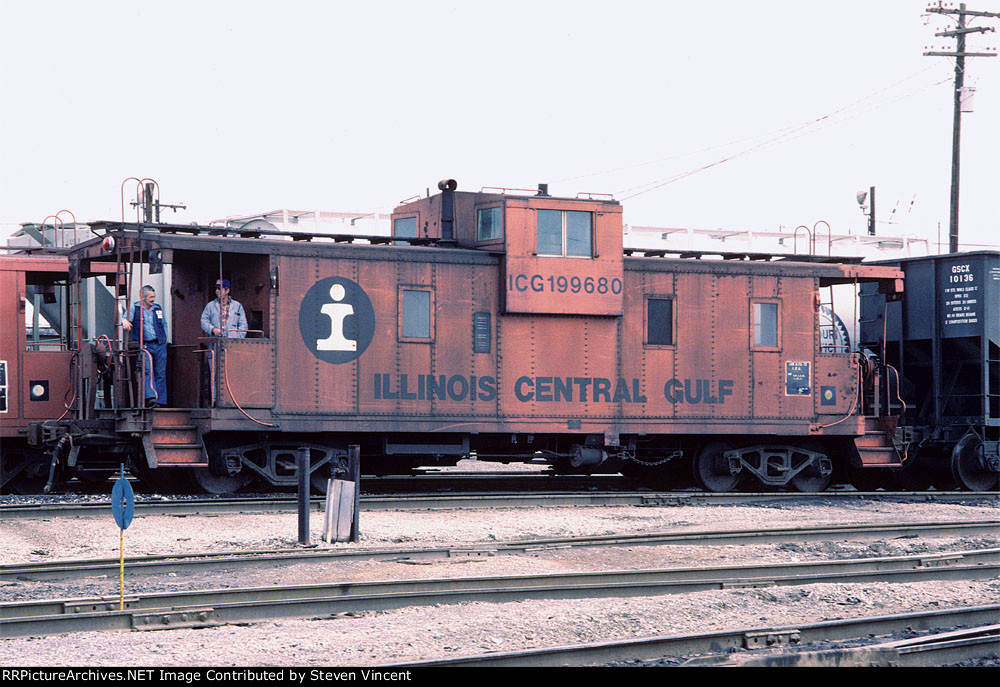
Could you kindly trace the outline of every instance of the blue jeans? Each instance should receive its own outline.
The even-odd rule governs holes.
[[[144,389],[144,396],[146,400],[153,399],[159,405],[166,405],[167,395],[165,379],[166,369],[167,343],[150,343],[146,342],[140,352],[137,364],[138,370],[138,375],[142,380],[142,385]],[[148,356],[142,351],[149,351]]]

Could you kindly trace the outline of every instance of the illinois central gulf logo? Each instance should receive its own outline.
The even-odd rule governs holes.
[[[365,351],[371,342],[375,327],[374,311],[370,300],[365,291],[354,281],[341,277],[329,277],[314,284],[306,294],[300,307],[299,318],[300,333],[306,346],[319,359],[332,364],[340,364],[354,361]]]

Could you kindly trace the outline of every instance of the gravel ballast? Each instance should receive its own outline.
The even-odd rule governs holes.
[[[791,624],[995,603],[1000,596],[1000,580],[906,583],[825,584],[758,589],[732,589],[663,596],[562,601],[480,602],[187,630],[116,633],[82,633],[0,640],[1,662],[8,666],[264,666],[371,665],[640,637]],[[574,507],[362,513],[360,545],[321,543],[321,517],[311,516],[311,540],[321,548],[458,546],[530,538],[804,526],[996,519],[997,501],[958,503],[898,503],[873,499],[827,500],[815,503],[724,506]],[[801,543],[707,546],[691,545],[605,547],[426,561],[416,565],[395,561],[366,560],[323,565],[291,565],[278,569],[179,576],[175,574],[126,581],[126,592],[348,581],[726,565],[872,557],[1000,547],[1000,531],[994,536],[821,541]],[[127,556],[296,547],[296,515],[137,516],[125,536]],[[120,533],[109,512],[106,517],[11,521],[3,524],[3,563],[117,557]],[[116,576],[79,581],[35,582],[17,579],[0,589],[1,599],[118,595]]]

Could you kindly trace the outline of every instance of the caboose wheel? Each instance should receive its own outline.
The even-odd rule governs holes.
[[[329,476],[325,470],[316,470],[311,473],[310,478],[311,493],[315,495],[324,496],[326,495],[328,490]]]
[[[960,439],[953,449],[951,459],[952,473],[955,479],[962,488],[971,491],[986,491],[998,489],[998,473],[990,470],[985,464],[983,443],[974,433],[969,432]]]
[[[817,465],[813,464],[796,475],[790,481],[790,485],[797,491],[805,493],[820,492],[826,489],[830,485],[832,474],[823,475]]]
[[[232,475],[216,475],[208,468],[193,468],[187,471],[189,479],[196,490],[205,493],[216,495],[234,493],[250,482],[252,476],[245,471]]]
[[[733,446],[729,443],[724,441],[710,441],[700,447],[693,460],[693,475],[698,486],[708,491],[715,492],[722,492],[734,490],[742,477],[741,473],[734,474],[730,471],[728,459],[724,456],[725,452],[732,450]]]
[[[829,485],[833,476],[831,472],[824,475],[817,460],[790,479],[789,484],[797,491],[805,493],[819,492],[825,490]],[[828,455],[828,450],[818,442],[812,441],[807,441],[800,444],[801,448],[807,451]]]

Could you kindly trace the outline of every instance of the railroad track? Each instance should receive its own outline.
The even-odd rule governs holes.
[[[129,576],[200,572],[222,569],[229,570],[251,567],[281,567],[293,564],[326,564],[339,561],[379,559],[383,560],[416,561],[479,557],[581,547],[659,545],[717,545],[803,542],[819,540],[865,540],[895,538],[992,535],[1000,535],[1000,520],[977,520],[973,521],[882,524],[839,525],[743,530],[717,530],[533,539],[475,545],[428,548],[380,548],[357,550],[327,550],[277,549],[245,551],[238,553],[198,553],[186,555],[154,555],[126,558],[126,566]],[[0,581],[54,579],[71,579],[117,574],[120,564],[119,558],[108,558],[21,563],[0,565]]]
[[[621,598],[726,589],[800,585],[818,583],[889,582],[995,578],[1000,572],[1000,548],[929,555],[889,557],[800,563],[594,572],[326,584],[227,589],[129,595],[120,610],[118,598],[73,599],[0,603],[0,636],[9,637],[83,631],[189,628],[290,617],[328,617],[340,614],[477,601],[497,603],[533,599]]]
[[[793,503],[813,503],[817,501],[872,500],[907,502],[963,502],[1000,499],[998,492],[878,492],[832,491],[810,494],[785,492],[767,493],[647,492],[587,492],[457,494],[426,494],[399,496],[361,495],[361,511],[509,508],[569,506],[660,506],[749,504],[773,502]],[[135,505],[136,515],[166,515],[256,513],[295,513],[298,501],[293,497],[161,500],[143,502],[139,496]],[[0,515],[4,520],[63,517],[105,516],[110,509],[110,502],[104,500],[84,503],[38,503],[28,504],[8,503],[0,505]],[[311,511],[323,511],[325,499],[318,497],[310,500]]]
[[[1000,604],[824,622],[781,627],[748,628],[697,634],[668,636],[501,653],[496,653],[387,665],[386,668],[463,666],[488,667],[569,667],[623,665],[736,665],[762,667],[795,666],[861,667],[872,666],[934,667],[966,660],[1000,655]],[[809,650],[811,644],[865,640],[866,645]],[[914,631],[926,633],[918,637],[880,643],[871,638]],[[937,630],[954,627],[967,628],[949,632]]]
[[[617,474],[573,475],[562,475],[543,470],[521,471],[454,471],[430,468],[420,470],[411,475],[387,475],[381,476],[362,474],[362,481],[367,492],[372,494],[417,491],[425,492],[439,490],[462,491],[488,491],[499,488],[515,490],[550,490],[625,489],[634,490],[642,487],[634,481]],[[71,492],[75,494],[99,495],[109,493],[117,479],[117,475],[102,482],[83,482],[76,478],[60,484],[58,492]],[[136,494],[157,493],[135,477],[126,476]],[[40,491],[36,496],[44,496]]]

